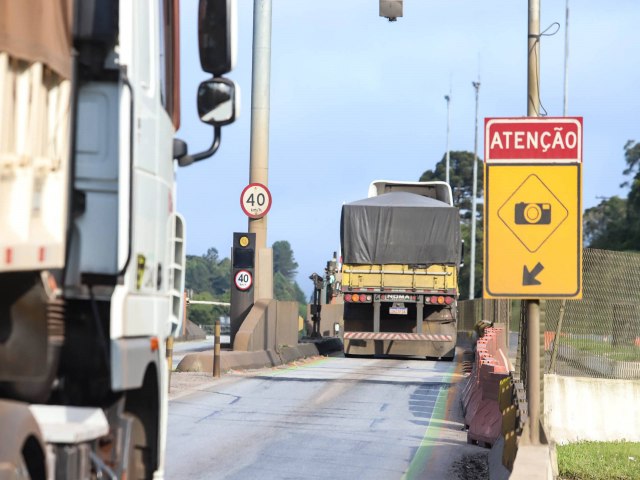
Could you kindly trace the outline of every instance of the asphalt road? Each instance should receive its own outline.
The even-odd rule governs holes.
[[[456,474],[456,468],[469,456],[486,457],[487,450],[466,444],[466,433],[462,428],[457,396],[461,393],[458,383],[462,378],[456,363],[412,360],[325,358],[298,367],[264,370],[226,376],[191,393],[175,397],[170,401],[166,469],[166,478],[175,479],[400,479],[427,478],[442,479],[475,478]]]

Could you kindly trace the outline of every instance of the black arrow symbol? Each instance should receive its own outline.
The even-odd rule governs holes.
[[[539,285],[542,283],[535,277],[545,268],[539,261],[534,268],[530,271],[526,265],[523,268],[523,286],[534,285]]]

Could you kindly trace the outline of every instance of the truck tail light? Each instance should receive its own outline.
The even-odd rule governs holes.
[[[438,305],[451,305],[454,301],[454,297],[450,296],[436,296],[434,295],[429,297],[425,297],[425,303],[429,304]]]

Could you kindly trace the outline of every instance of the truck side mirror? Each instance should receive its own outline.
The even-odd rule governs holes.
[[[232,81],[225,78],[214,78],[202,82],[198,88],[197,101],[198,112],[201,121],[213,126],[222,126],[235,122],[237,106],[236,95],[237,85]]]
[[[465,264],[464,263],[465,246],[465,242],[463,238],[461,241],[461,242],[460,263],[458,267],[463,268]]]
[[[198,27],[199,53],[202,70],[218,77],[231,71],[235,65],[236,43],[236,0],[199,0]]]

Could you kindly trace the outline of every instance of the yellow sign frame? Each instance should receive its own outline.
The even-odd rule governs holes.
[[[485,192],[484,216],[484,279],[483,286],[485,298],[570,299],[582,299],[582,163],[559,164],[514,162],[510,163],[484,163]]]

